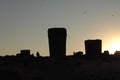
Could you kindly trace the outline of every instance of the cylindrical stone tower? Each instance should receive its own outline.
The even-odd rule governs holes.
[[[49,45],[50,57],[64,57],[66,54],[66,42],[67,32],[65,28],[51,28],[49,29],[48,30],[48,35],[49,41]]]

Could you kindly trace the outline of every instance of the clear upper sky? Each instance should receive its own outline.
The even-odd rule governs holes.
[[[31,53],[36,53],[38,50],[42,56],[49,56],[48,39],[47,32],[48,28],[57,27],[65,27],[67,30],[67,35],[68,33],[67,40],[67,55],[71,55],[74,51],[84,51],[84,40],[91,39],[102,39],[103,41],[103,51],[107,49],[109,49],[109,47],[108,47],[114,38],[115,39],[120,40],[120,0],[0,0],[0,55],[14,55],[17,53],[22,49],[31,49]]]

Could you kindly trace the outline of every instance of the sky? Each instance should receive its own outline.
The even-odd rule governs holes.
[[[118,41],[118,43],[115,43],[120,45],[119,40],[120,42],[120,0],[0,0],[0,55],[15,55],[20,52],[21,49],[30,49],[32,54],[33,53],[35,54],[38,50],[40,53],[40,55],[45,56],[49,56],[48,36],[47,31],[49,28],[58,27],[63,27],[67,29],[67,47],[66,51],[67,55],[72,55],[75,50],[75,52],[80,51],[85,51],[84,48],[84,41],[88,39],[101,39],[102,41],[102,51],[106,50],[110,50],[110,46],[114,44],[113,42]]]

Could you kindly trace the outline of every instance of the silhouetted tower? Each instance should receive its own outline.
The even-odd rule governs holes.
[[[99,56],[102,52],[102,40],[98,39],[96,40],[85,40],[85,47],[86,55],[91,57],[94,56],[92,57],[96,56]]]
[[[66,39],[67,33],[65,28],[50,28],[49,30],[48,28],[48,33],[49,43],[50,57],[64,57],[66,54]]]
[[[30,50],[23,50],[19,51],[22,52],[20,54],[24,56],[30,56]]]

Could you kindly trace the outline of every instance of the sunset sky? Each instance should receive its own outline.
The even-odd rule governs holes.
[[[119,47],[120,43],[120,0],[0,0],[0,55],[14,55],[20,51],[22,49],[30,49],[32,54],[33,53],[37,53],[35,52],[39,51],[41,56],[48,56],[49,54],[48,37],[47,32],[48,28],[57,27],[65,27],[67,30],[67,55],[72,55],[73,51],[77,52],[78,51],[85,51],[84,48],[84,40],[91,39],[102,39],[103,44],[102,51],[106,50],[110,50],[110,52],[114,51],[116,48],[116,50],[120,50],[118,47]]]

